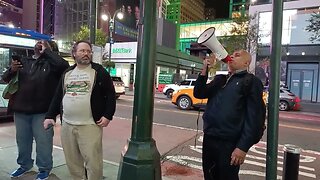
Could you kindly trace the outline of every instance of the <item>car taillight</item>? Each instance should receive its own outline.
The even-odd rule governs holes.
[[[289,96],[296,96],[292,93],[288,93]]]

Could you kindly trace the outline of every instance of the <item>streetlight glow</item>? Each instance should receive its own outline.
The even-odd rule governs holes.
[[[109,19],[108,15],[104,14],[102,14],[101,17],[103,21],[107,21]]]
[[[121,20],[124,18],[124,14],[122,12],[118,12],[117,14],[117,18]]]
[[[113,34],[115,26],[115,17],[116,17],[120,20],[122,20],[124,17],[124,13],[121,12],[121,9],[119,9],[115,11],[113,15],[112,16],[108,10],[107,13],[109,15],[103,14],[101,16],[102,20],[106,21],[109,20],[109,27],[108,25],[109,31],[109,54],[108,61],[111,62],[112,50],[112,44],[114,43]],[[110,74],[110,66],[108,69],[108,70]]]

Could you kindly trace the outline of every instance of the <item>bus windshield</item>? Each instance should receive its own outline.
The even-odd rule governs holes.
[[[6,26],[2,25],[0,25],[0,75],[1,75],[6,71],[9,66],[11,62],[11,56],[14,55],[18,55],[21,57],[31,57],[34,53],[33,48],[37,41],[40,40],[45,40],[49,41],[53,39],[50,36],[46,35],[33,31],[29,30],[25,30],[18,28],[10,28]]]

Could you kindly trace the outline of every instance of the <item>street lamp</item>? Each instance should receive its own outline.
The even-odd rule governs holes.
[[[113,32],[115,25],[115,16],[117,16],[117,18],[121,20],[122,19],[124,18],[124,15],[122,11],[121,10],[123,9],[119,9],[114,12],[114,13],[112,17],[109,11],[107,11],[107,14],[102,14],[101,16],[102,20],[107,21],[109,18],[109,62],[111,62],[111,53],[113,41]],[[109,74],[110,72],[110,66],[109,68]]]

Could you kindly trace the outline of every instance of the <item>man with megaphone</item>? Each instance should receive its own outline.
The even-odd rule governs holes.
[[[194,97],[202,99],[208,98],[206,109],[203,115],[204,126],[203,129],[204,133],[202,159],[203,171],[205,180],[239,180],[238,176],[240,165],[243,164],[248,150],[252,146],[260,140],[261,123],[259,121],[265,112],[259,105],[263,103],[262,97],[263,87],[261,80],[255,76],[247,72],[247,70],[251,62],[251,56],[246,50],[239,50],[230,55],[228,60],[223,62],[228,63],[229,75],[216,75],[214,79],[208,84],[206,84],[208,77],[208,67],[212,66],[217,59],[215,55],[211,56],[203,61],[203,68],[196,82],[194,89]],[[247,77],[250,77],[249,84],[245,86]]]

